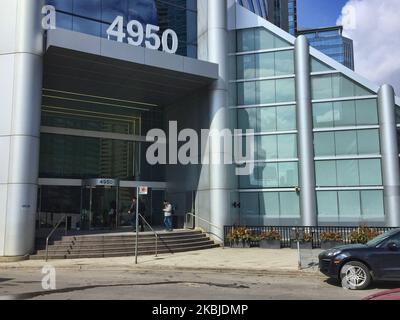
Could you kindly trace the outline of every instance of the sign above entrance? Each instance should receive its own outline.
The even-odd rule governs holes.
[[[140,186],[139,189],[139,195],[148,195],[148,187],[144,186]]]
[[[177,33],[171,29],[166,29],[160,36],[160,27],[152,24],[144,24],[139,21],[135,20],[128,21],[125,27],[124,16],[117,16],[108,28],[106,32],[109,41],[110,40],[114,39],[119,42],[124,42],[125,37],[128,44],[136,46],[143,46],[149,49],[156,50],[162,49],[165,53],[175,54],[178,49],[179,41]],[[46,5],[42,7],[42,13],[44,16],[42,20],[42,26],[44,30],[49,30],[56,29],[56,15],[57,11],[55,7],[51,5]]]
[[[85,180],[84,183],[85,186],[97,187],[98,186],[110,187],[114,187],[118,186],[118,181],[114,179],[98,178],[100,179],[93,179]]]

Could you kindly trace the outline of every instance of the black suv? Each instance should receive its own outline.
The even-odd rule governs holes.
[[[379,280],[400,281],[400,229],[394,229],[379,236],[364,245],[360,244],[348,245],[341,246],[322,252],[319,256],[319,268],[322,273],[330,277],[338,280],[345,281],[349,288],[355,290],[361,290],[367,288],[372,280]]]

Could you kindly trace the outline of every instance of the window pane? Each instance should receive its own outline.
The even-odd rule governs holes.
[[[347,97],[353,97],[355,94],[355,90],[353,81],[352,81],[346,77],[339,75],[333,75],[332,78],[333,92],[333,96],[334,98]]]
[[[260,186],[260,182],[258,178],[258,175],[260,171],[260,168],[256,165],[253,171],[250,175],[245,175],[239,176],[239,180],[240,188],[244,189],[259,188]]]
[[[340,156],[343,155],[357,155],[357,136],[356,131],[344,131],[342,132],[337,132],[335,133],[336,155]]]
[[[337,216],[338,214],[338,209],[337,192],[327,192],[323,191],[325,192],[317,192],[318,217],[319,216]]]
[[[367,186],[373,186],[382,185],[382,180],[381,161],[378,159],[372,159],[370,160],[361,160],[359,161],[360,179],[360,185]]]
[[[342,102],[336,102],[333,104],[334,122],[336,127],[345,126],[354,126],[356,123],[356,119],[355,106],[354,101],[344,101]]]
[[[276,131],[277,128],[276,123],[276,108],[274,107],[270,107],[268,108],[261,108],[260,111],[260,131],[263,132],[272,132]]]
[[[344,191],[338,193],[339,199],[339,212],[340,216],[346,217],[350,217],[355,218],[360,216],[361,214],[360,201],[360,192],[358,191]]]
[[[268,77],[275,76],[275,70],[274,53],[263,53],[261,54],[257,54],[257,67],[258,65],[257,72],[257,76],[260,77]]]
[[[259,137],[258,154],[258,160],[267,160],[276,159],[278,158],[277,143],[277,136],[273,135],[274,136],[263,136]]]
[[[297,162],[292,162],[294,163],[279,163],[279,187],[294,187],[298,186],[298,167]]]
[[[262,163],[264,164],[259,164],[261,172],[262,186],[260,187],[268,188],[272,188],[279,187],[278,172],[278,164],[276,163]]]
[[[382,191],[362,191],[361,194],[362,213],[364,217],[368,218],[369,217],[382,217],[384,216],[383,193]]]
[[[289,75],[294,74],[294,55],[292,50],[288,51],[275,52],[275,72],[277,76],[280,75]]]
[[[250,51],[254,51],[254,29],[246,29],[242,30],[237,31],[237,48],[238,52]]]
[[[237,57],[237,79],[248,79],[255,78],[255,56],[253,55],[243,55]]]
[[[324,133],[326,132],[322,133],[315,133],[314,137],[314,141],[315,155],[318,156],[334,156],[335,154],[335,143],[334,134],[335,133],[331,132]]]
[[[255,50],[269,49],[273,49],[275,47],[274,40],[274,36],[267,30],[263,28],[259,28],[255,30]]]
[[[277,130],[280,131],[291,130],[295,130],[296,128],[296,111],[295,106],[281,106],[276,108],[277,110]]]
[[[337,168],[338,186],[358,186],[359,184],[358,164],[358,160],[345,160],[341,161],[337,161]]]
[[[276,80],[276,102],[290,102],[295,101],[295,83],[294,79],[282,79],[280,80]]]
[[[238,109],[238,128],[243,130],[250,129],[255,129],[256,131],[257,125],[257,109],[253,108],[248,108],[250,109]]]
[[[319,187],[332,187],[337,186],[336,166],[336,162],[334,161],[317,161],[316,163],[315,161],[316,179],[316,185]]]
[[[283,216],[289,216],[291,217],[300,215],[299,204],[299,197],[296,193],[292,192],[281,192],[280,195],[280,215]]]
[[[311,60],[311,72],[318,72],[329,71],[333,69],[318,60],[312,57]]]
[[[258,193],[244,192],[246,193],[240,193],[240,200],[241,206],[240,211],[241,219],[242,221],[247,219],[250,218],[258,217],[259,213],[259,208]]]
[[[297,146],[296,135],[279,135],[278,138],[278,158],[281,159],[290,159],[297,158]]]
[[[333,108],[332,103],[319,103],[313,105],[313,117],[314,127],[317,128],[333,127]]]
[[[312,99],[325,99],[332,98],[332,79],[331,75],[327,75],[329,76],[317,76],[312,77]]]
[[[370,99],[366,100],[360,100],[356,101],[356,114],[357,124],[360,125],[374,125],[378,124],[378,112],[376,99]]]
[[[358,152],[360,155],[371,154],[380,154],[380,146],[379,131],[377,130],[361,130],[357,132],[358,144]]]
[[[255,104],[255,91],[256,85],[255,87],[255,82],[246,82],[244,83],[238,83],[238,105],[251,105]]]
[[[265,215],[271,217],[279,217],[280,210],[279,205],[279,193],[273,192],[270,192],[266,193],[261,193],[260,196],[260,213],[261,215]]]
[[[269,81],[263,81],[257,82],[257,89],[258,97],[259,97],[258,101],[260,104],[264,104],[275,103],[275,81],[271,80]]]

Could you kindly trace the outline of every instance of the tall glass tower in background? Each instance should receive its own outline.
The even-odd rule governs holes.
[[[354,70],[354,59],[353,40],[347,38],[342,35],[343,30],[343,26],[335,26],[331,27],[300,30],[296,33],[299,35],[305,35],[309,41],[310,45],[352,70]]]

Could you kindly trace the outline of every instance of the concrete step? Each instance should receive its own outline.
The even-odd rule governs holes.
[[[49,253],[67,253],[84,252],[88,252],[88,253],[92,252],[123,251],[130,251],[135,250],[135,245],[130,244],[132,245],[120,247],[97,247],[85,248],[73,247],[69,248],[61,247],[55,247],[49,246]],[[182,243],[166,244],[158,245],[158,248],[163,249],[167,249],[173,250],[180,247],[190,247],[209,244],[215,244],[211,239],[205,239],[205,240],[193,242]],[[147,250],[156,248],[154,244],[139,244],[138,246],[139,250]],[[45,254],[47,250],[39,250],[36,254]]]
[[[49,259],[53,260],[60,259],[70,259],[93,258],[98,258],[115,257],[134,256],[134,251],[126,251],[122,252],[111,252],[84,254],[63,254],[49,255]],[[214,243],[215,244],[197,246],[182,248],[183,247],[174,249],[173,253],[183,252],[203,250],[215,248],[219,247],[219,245]],[[139,251],[139,256],[148,255],[155,255],[154,247],[151,251]],[[32,255],[29,259],[36,260],[44,260],[46,256],[42,254],[40,255]],[[169,250],[165,249],[158,250],[158,254],[166,254],[171,253]]]
[[[59,241],[55,241],[53,245],[68,245],[72,244],[77,245],[99,245],[107,243],[117,244],[132,243],[136,242],[136,237],[124,237],[116,238],[106,238],[84,239],[80,238],[63,240]],[[177,241],[189,239],[202,239],[208,237],[204,234],[191,234],[187,235],[179,235],[167,237],[159,237],[159,242]],[[138,237],[139,242],[147,242],[151,241],[155,242],[155,236],[150,237]]]

